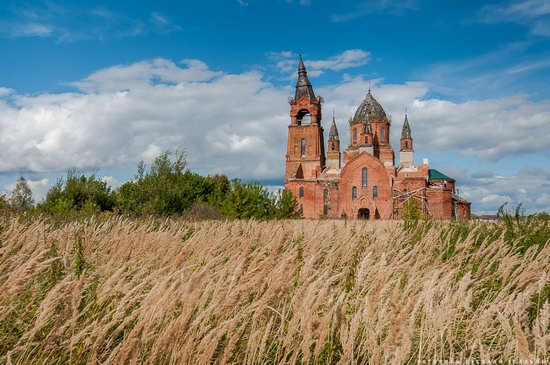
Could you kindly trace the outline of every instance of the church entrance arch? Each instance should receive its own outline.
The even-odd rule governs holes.
[[[358,214],[357,218],[360,219],[365,220],[369,220],[370,218],[370,210],[367,208],[362,208],[358,209]]]

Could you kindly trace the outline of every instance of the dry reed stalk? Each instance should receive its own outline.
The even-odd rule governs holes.
[[[544,296],[549,287],[550,244],[530,247],[522,253],[503,234],[487,235],[497,225],[472,223],[461,236],[461,226],[446,222],[433,222],[409,229],[400,222],[291,221],[273,222],[238,221],[188,222],[173,220],[154,221],[113,218],[107,221],[71,222],[57,227],[42,221],[23,223],[13,218],[0,233],[0,364],[84,363],[89,364],[194,364],[198,363],[383,364],[407,364],[422,360],[550,359],[550,302]],[[76,273],[77,241],[82,245],[82,273]]]

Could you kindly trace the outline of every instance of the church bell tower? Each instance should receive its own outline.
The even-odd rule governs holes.
[[[321,97],[316,97],[311,84],[307,76],[306,68],[300,54],[298,72],[298,77],[296,85],[295,96],[289,100],[291,121],[288,130],[288,134],[285,181],[292,179],[314,179],[318,177],[325,167],[325,157],[323,131],[321,124],[322,115],[321,112]]]

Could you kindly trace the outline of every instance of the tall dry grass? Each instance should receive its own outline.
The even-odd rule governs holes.
[[[307,364],[413,364],[423,360],[550,360],[550,273],[550,244],[534,245],[521,251],[491,224],[430,222],[407,228],[402,222],[287,221],[271,222],[240,221],[222,222],[135,221],[116,219],[57,225],[41,222],[24,223],[12,218],[0,223],[0,364],[270,364],[274,363]]]

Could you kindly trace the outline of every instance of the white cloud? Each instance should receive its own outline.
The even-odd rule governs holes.
[[[186,59],[181,62],[185,67],[181,67],[169,60],[159,58],[151,61],[138,62],[130,65],[119,65],[100,70],[85,78],[84,80],[72,83],[72,85],[84,92],[94,93],[103,92],[114,92],[118,91],[143,89],[155,84],[172,84],[208,81],[216,76],[220,76],[221,72],[214,72],[208,69],[207,65],[198,60]]]
[[[81,40],[119,38],[140,36],[152,33],[164,34],[174,32],[181,31],[182,27],[174,23],[166,16],[157,12],[150,13],[148,17],[137,19],[132,18],[125,14],[115,13],[103,7],[85,8],[69,4],[62,4],[51,0],[39,5],[21,4],[8,8],[12,15],[4,19],[0,18],[0,35],[14,38],[27,37],[51,37],[60,42],[71,42]]]
[[[484,6],[478,13],[479,20],[486,23],[491,23],[509,22],[524,25],[529,27],[532,34],[542,36],[550,36],[550,2],[547,0],[514,0],[499,4],[492,4]]]
[[[1,87],[0,88],[0,98],[8,96],[14,93],[16,91],[14,90],[9,88]]]
[[[24,22],[25,23],[20,23],[0,22],[0,33],[4,33],[11,37],[48,37],[53,33],[54,29],[49,25],[45,24]]]
[[[117,66],[99,71],[74,84],[82,92],[31,96],[13,94],[9,105],[0,103],[0,144],[2,151],[0,158],[0,171],[63,171],[71,167],[85,169],[133,166],[141,159],[149,160],[162,151],[183,146],[188,149],[192,167],[203,171],[227,173],[232,176],[265,178],[282,176],[285,147],[279,142],[285,140],[287,117],[287,93],[262,80],[262,75],[256,72],[229,74],[210,71],[201,61],[186,61],[183,66],[167,60],[152,60],[125,66]]]
[[[112,176],[104,176],[99,179],[103,181],[112,189],[115,189],[119,187],[122,183]]]

